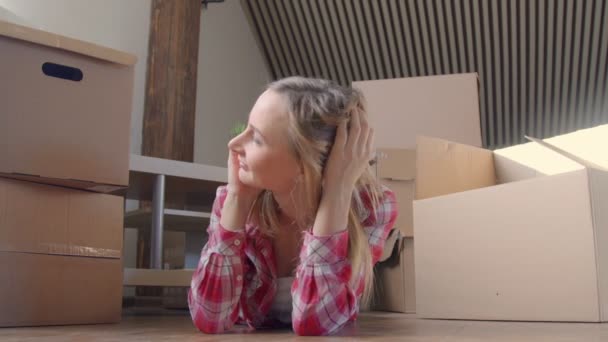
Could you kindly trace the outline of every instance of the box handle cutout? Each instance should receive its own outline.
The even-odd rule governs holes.
[[[67,66],[53,63],[47,62],[42,65],[42,70],[45,75],[52,77],[73,81],[80,82],[83,78],[83,74],[81,70],[77,68]]]

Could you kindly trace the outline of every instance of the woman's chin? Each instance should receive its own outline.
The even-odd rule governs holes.
[[[245,171],[241,169],[240,169],[238,174],[240,182],[244,185],[250,187],[258,189],[266,189],[266,187],[258,181],[256,181],[254,176],[252,175],[251,171]]]
[[[239,169],[238,177],[239,177],[240,182],[247,186],[253,186],[252,177],[250,172],[242,169]]]

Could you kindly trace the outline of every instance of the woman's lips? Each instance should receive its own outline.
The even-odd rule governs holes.
[[[247,171],[249,170],[246,164],[242,162],[239,163],[241,169],[245,170],[243,171]]]

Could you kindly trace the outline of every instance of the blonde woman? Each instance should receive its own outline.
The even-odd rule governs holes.
[[[208,229],[209,241],[202,251],[200,261],[193,276],[189,298],[191,316],[198,329],[206,333],[222,333],[232,328],[235,323],[243,323],[255,328],[290,325],[298,335],[326,335],[334,333],[357,317],[360,305],[369,300],[373,286],[373,266],[379,259],[387,236],[397,216],[394,194],[376,181],[370,166],[373,150],[374,133],[367,123],[363,96],[356,90],[339,86],[326,80],[291,77],[271,83],[252,108],[246,130],[229,142],[228,185],[218,188]]]

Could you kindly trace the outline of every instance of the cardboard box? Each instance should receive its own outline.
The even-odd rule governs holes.
[[[374,298],[372,306],[372,310],[411,313],[416,313],[415,284],[414,247],[414,240],[411,238],[406,238],[402,236],[399,230],[393,230],[387,241],[387,245],[393,247],[385,249],[385,255],[381,258],[381,262],[376,265],[375,270],[375,281]]]
[[[608,273],[605,269],[608,261],[608,162],[605,152],[608,141],[608,125],[492,152],[431,138],[421,138],[418,144],[417,181],[425,199],[414,201],[414,223],[416,238],[415,260],[418,316],[426,318],[541,321],[571,321],[592,322],[607,321],[608,307]],[[492,163],[500,184],[492,185]],[[468,173],[477,169],[485,169],[480,173]]]
[[[2,54],[0,89],[0,154],[2,158],[0,169],[1,176],[103,192],[110,192],[125,188],[128,184],[130,131],[135,57],[125,53],[42,31],[6,22],[0,20],[0,50]]]
[[[123,227],[124,199],[121,197],[9,179],[0,178],[0,251],[13,252],[108,258],[121,258],[123,238]]]
[[[0,327],[79,324],[108,323],[119,322],[121,317],[122,293],[122,259],[80,257],[12,252],[0,252],[0,273],[2,277],[0,284]]]
[[[165,231],[163,234],[163,260],[165,269],[184,269],[186,262],[186,232],[179,232]],[[163,287],[162,303],[163,307],[169,309],[188,309],[188,290],[191,288],[187,287]]]
[[[0,290],[0,326],[17,326],[52,325],[116,322],[120,320],[122,298],[122,228],[124,201],[121,197],[9,179],[0,179]]]
[[[163,268],[166,269],[183,269],[185,265],[186,233],[178,231],[163,231],[163,259],[164,263]]]
[[[415,149],[417,135],[424,135],[433,136],[474,146],[482,146],[480,126],[478,85],[478,77],[476,73],[460,74],[378,80],[353,82],[353,87],[359,88],[366,98],[370,124],[374,128],[376,133],[375,138],[376,146],[383,148],[394,148]]]
[[[170,231],[165,231],[163,236],[164,264],[164,269],[184,269],[186,256],[186,232]],[[162,306],[169,309],[184,309],[188,308],[187,297],[189,287],[164,287],[162,291]]]

